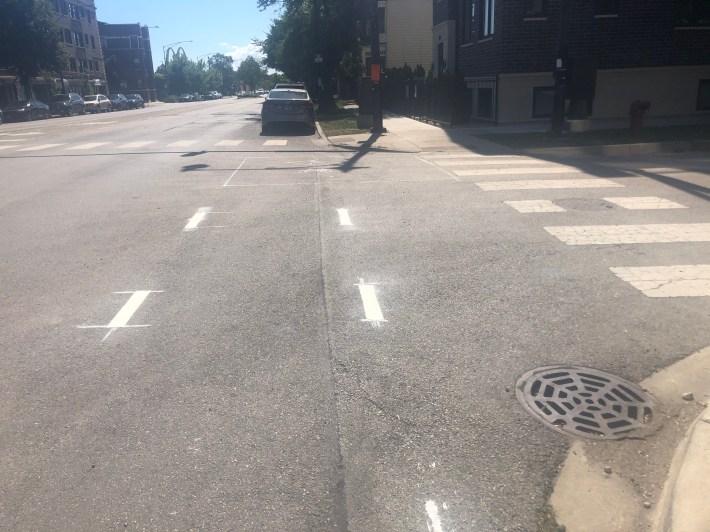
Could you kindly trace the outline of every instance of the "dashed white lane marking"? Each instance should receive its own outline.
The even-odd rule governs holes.
[[[140,148],[154,143],[157,141],[135,141],[137,142],[133,142],[121,145],[119,148]]]
[[[0,139],[0,143],[18,143],[25,142],[29,139],[23,138],[13,138],[11,139]]]
[[[217,143],[216,146],[238,146],[244,141],[242,140],[224,140]]]
[[[645,210],[668,209],[686,209],[687,207],[681,204],[662,198],[650,196],[651,197],[611,197],[603,198],[604,200],[618,205],[623,208],[633,210]]]
[[[537,213],[560,212],[566,212],[566,210],[549,200],[526,200],[524,201],[505,201],[504,203],[521,213]]]
[[[609,268],[613,273],[639,290],[647,296],[656,298],[665,297],[693,297],[710,296],[710,264],[695,265],[660,266],[650,267],[615,267]]]
[[[434,501],[430,500],[426,502],[425,507],[427,514],[428,519],[427,524],[429,532],[443,532],[443,529],[439,513],[438,505]]]
[[[207,215],[212,209],[211,207],[200,207],[197,211],[189,220],[185,227],[184,227],[183,231],[191,231],[197,229],[200,223],[204,220]]]
[[[102,342],[108,338],[115,329],[120,328],[137,328],[150,327],[150,325],[128,325],[128,322],[136,311],[151,293],[162,293],[162,291],[156,291],[147,290],[143,291],[128,291],[114,292],[114,294],[130,294],[132,295],[108,325],[88,326],[77,326],[77,328],[84,329],[93,329],[98,328],[109,329],[109,331],[102,340]]]
[[[15,148],[21,146],[19,145],[0,145],[0,150]]]
[[[480,167],[481,166],[492,166],[496,165],[503,166],[516,166],[539,165],[547,165],[551,164],[547,161],[535,159],[527,159],[519,157],[515,158],[482,158],[479,160],[454,160],[448,159],[440,161],[433,161],[440,166],[460,166],[467,165]]]
[[[286,146],[288,142],[288,140],[284,139],[276,139],[272,140],[266,140],[263,145],[266,146]]]
[[[78,145],[66,148],[68,149],[66,150],[88,150],[92,149],[109,144],[108,142],[97,142],[93,143],[90,143]]]
[[[548,232],[568,245],[591,245],[658,243],[703,242],[710,242],[710,223],[692,223],[690,224],[662,224],[628,225],[580,226],[555,226],[543,228]]]
[[[184,140],[180,141],[177,141],[167,145],[169,147],[188,147],[196,143],[198,141],[194,140]]]
[[[65,143],[60,143],[56,144],[47,144],[35,146],[18,150],[18,152],[24,152],[39,151],[48,149],[65,145]]]
[[[562,174],[581,173],[582,169],[560,166],[553,166],[535,167],[522,166],[518,167],[498,168],[481,168],[461,170],[453,170],[453,173],[460,177],[490,175],[510,175],[515,174],[519,175],[538,174]]]
[[[351,226],[353,225],[347,209],[339,208],[337,210],[339,217],[341,226]]]
[[[615,182],[604,178],[594,178],[592,179],[560,179],[538,180],[505,181],[489,182],[482,182],[476,183],[477,186],[486,191],[523,190],[554,189],[570,189],[593,188],[624,188],[624,185]]]
[[[388,322],[384,318],[378,301],[375,289],[376,283],[365,283],[363,279],[360,279],[360,283],[354,286],[358,286],[366,316],[362,321],[367,321],[372,323],[376,326],[383,322]]]
[[[39,132],[25,132],[23,133],[0,133],[0,136],[15,137],[24,136],[28,136],[43,135],[43,133]]]

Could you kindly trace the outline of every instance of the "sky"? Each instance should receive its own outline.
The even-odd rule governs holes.
[[[188,58],[195,60],[200,57],[220,53],[233,57],[235,70],[249,54],[260,60],[261,55],[258,49],[251,44],[253,39],[263,39],[268,31],[272,20],[276,14],[275,8],[261,12],[257,7],[257,0],[95,0],[98,21],[110,23],[137,23],[148,26],[159,26],[150,30],[153,61],[156,69],[163,61],[163,47],[179,41],[194,41],[173,45],[174,50],[182,46]]]

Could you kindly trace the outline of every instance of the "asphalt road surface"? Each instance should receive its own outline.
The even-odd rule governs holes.
[[[144,110],[0,126],[0,528],[6,530],[75,530],[474,531],[534,531],[570,441],[530,418],[515,400],[515,380],[529,369],[558,362],[594,367],[637,381],[710,343],[710,303],[705,272],[710,261],[708,157],[698,153],[565,162],[464,156],[455,148],[432,154],[338,150],[317,136],[293,129],[260,135],[258,100],[224,100],[177,105],[152,105]],[[611,268],[663,268],[693,265],[696,278],[642,285],[644,271]]]

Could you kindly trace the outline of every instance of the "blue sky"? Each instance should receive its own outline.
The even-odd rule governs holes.
[[[251,44],[253,38],[261,39],[265,36],[276,13],[274,9],[261,12],[256,6],[257,0],[101,0],[95,0],[98,20],[109,23],[139,23],[143,25],[160,27],[150,29],[152,52],[155,67],[161,64],[163,46],[179,41],[189,41],[176,46],[183,47],[188,57],[194,60],[200,56],[219,52],[233,57],[235,69],[248,54],[260,58],[258,50]]]

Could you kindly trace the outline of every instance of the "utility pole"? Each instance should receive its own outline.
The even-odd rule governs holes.
[[[553,136],[561,136],[563,130],[565,118],[565,104],[568,78],[569,40],[571,28],[571,14],[572,4],[571,0],[561,0],[560,7],[560,24],[558,33],[557,52],[554,74],[554,91],[553,108],[551,118],[551,132]]]
[[[380,32],[379,23],[379,11],[378,0],[372,0],[371,46],[371,76],[372,86],[373,124],[372,133],[381,133],[384,131],[383,124],[383,114],[381,96],[381,75],[382,69],[379,36]]]

